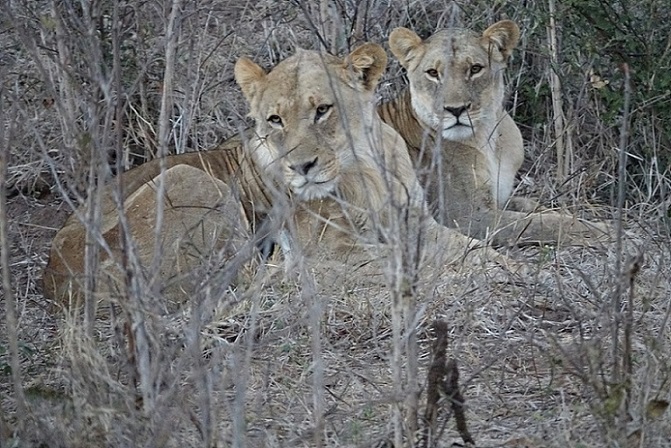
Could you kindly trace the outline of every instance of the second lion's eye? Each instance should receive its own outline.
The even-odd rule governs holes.
[[[278,115],[270,115],[267,119],[268,122],[271,126],[276,127],[282,127],[283,123],[281,117]]]
[[[484,68],[484,66],[480,64],[473,64],[470,68],[470,74],[473,75],[480,73]]]
[[[430,78],[437,79],[439,78],[439,74],[437,70],[433,68],[426,70],[426,73]]]
[[[331,104],[321,104],[316,108],[315,121],[316,122],[317,122],[321,119],[331,110],[332,106]]]

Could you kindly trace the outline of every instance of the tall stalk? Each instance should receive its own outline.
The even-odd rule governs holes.
[[[11,283],[9,254],[10,246],[8,231],[7,194],[7,172],[11,134],[11,126],[7,136],[5,133],[5,117],[3,113],[6,109],[3,101],[4,93],[0,85],[0,267],[2,271],[2,289],[4,297],[6,327],[9,350],[12,385],[14,390],[18,428],[21,432],[27,413],[27,406],[22,384],[22,376],[19,356],[18,333],[18,323],[16,309],[16,302]]]

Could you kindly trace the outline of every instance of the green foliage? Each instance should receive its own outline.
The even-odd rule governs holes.
[[[572,0],[565,3],[565,17],[563,21],[565,37],[581,43],[587,60],[591,62],[593,69],[591,91],[602,113],[600,117],[604,124],[612,130],[614,136],[619,136],[624,105],[624,63],[629,67],[631,88],[630,135],[627,151],[633,156],[627,168],[633,189],[650,189],[651,184],[659,183],[659,177],[668,185],[671,162],[671,108],[671,10],[667,0],[645,0],[641,1],[625,0],[608,1],[602,0]],[[653,195],[660,199],[670,192],[662,188]],[[650,173],[654,173],[658,179],[651,179]]]
[[[624,110],[625,88],[624,63],[629,67],[631,92],[629,114],[629,135],[626,150],[629,155],[627,169],[627,198],[630,203],[664,201],[671,193],[671,63],[671,8],[667,0],[567,0],[557,3],[556,20],[559,43],[559,61],[552,68],[560,77],[565,113],[574,130],[576,152],[583,163],[597,167],[601,172],[596,192],[603,200],[613,196],[613,181],[617,176],[617,158]],[[547,3],[542,2],[522,11],[510,11],[504,15],[517,21],[522,27],[523,39],[509,72],[516,96],[515,120],[521,125],[527,140],[533,140],[528,130],[550,125],[552,121],[552,99],[547,79],[550,61],[547,29],[550,19]]]
[[[623,96],[620,88],[622,79],[621,64],[626,64],[630,67],[633,92],[632,104],[635,108],[634,120],[651,115],[655,116],[662,122],[668,122],[671,118],[671,41],[669,35],[671,19],[671,10],[667,1],[661,0],[632,1],[628,0],[607,1],[603,0],[570,0],[566,4],[566,18],[563,22],[565,29],[571,37],[581,42],[586,53],[594,62],[594,70],[606,79],[611,78],[610,88],[595,89],[611,114],[623,108]],[[661,129],[665,134],[666,145],[670,140],[669,135],[671,129]]]

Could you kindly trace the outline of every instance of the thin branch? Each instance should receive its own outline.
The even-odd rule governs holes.
[[[394,430],[394,446],[399,447],[403,446],[403,418],[401,410],[401,398],[403,395],[403,378],[402,374],[403,370],[402,365],[403,358],[402,323],[402,297],[399,289],[392,289],[391,293],[392,301],[392,339],[393,343],[392,360],[392,374],[394,397],[392,408],[392,419]]]
[[[630,75],[628,64],[623,63],[621,67],[624,75],[624,100],[622,120],[620,129],[618,183],[618,189],[616,219],[616,251],[617,255],[615,267],[617,279],[613,296],[612,310],[613,314],[612,331],[612,361],[613,365],[612,384],[618,385],[622,379],[622,374],[620,370],[619,335],[621,318],[622,300],[625,276],[623,270],[623,260],[626,255],[623,251],[623,229],[624,205],[626,190],[626,177],[627,149],[629,130],[629,117],[631,96]],[[629,304],[630,309],[633,304]]]
[[[11,123],[8,135],[5,135],[5,126],[0,124],[0,261],[0,266],[2,270],[2,287],[4,298],[7,336],[9,349],[11,374],[15,398],[16,414],[19,432],[23,428],[27,414],[27,405],[22,385],[22,377],[18,341],[18,323],[16,309],[16,299],[12,291],[9,255],[11,246],[9,241],[8,228],[7,197],[7,174],[11,135]],[[4,123],[6,118],[3,113],[6,109],[3,103],[4,93],[0,85],[0,123]]]
[[[632,396],[633,368],[633,345],[632,338],[634,319],[634,310],[633,312],[635,293],[635,280],[640,270],[643,261],[643,257],[640,253],[636,258],[631,261],[626,277],[628,281],[629,291],[629,297],[627,307],[627,313],[624,322],[624,350],[622,362],[622,369],[624,376],[624,405],[622,418],[626,418],[630,415],[629,411],[631,407]]]
[[[467,443],[474,444],[474,441],[468,430],[464,409],[464,403],[465,401],[459,389],[459,372],[456,360],[451,359],[446,366],[446,375],[444,392],[451,404],[454,413],[458,431],[464,442]]]
[[[439,412],[439,404],[445,376],[446,354],[448,343],[448,328],[446,323],[442,320],[435,320],[432,326],[435,338],[432,348],[432,360],[427,375],[427,391],[426,406],[424,416],[424,422],[425,426],[424,435],[424,447],[428,448],[434,445],[434,439],[437,433],[437,420]]]
[[[173,0],[170,14],[166,28],[165,67],[163,79],[161,104],[158,125],[159,130],[158,139],[158,155],[160,162],[161,174],[165,173],[166,165],[165,159],[168,154],[168,142],[171,131],[171,119],[173,107],[173,100],[175,64],[178,39],[177,38],[177,22],[181,12],[181,0]],[[162,174],[158,180],[157,195],[157,206],[155,236],[155,251],[151,271],[152,277],[156,279],[161,260],[161,241],[165,187]],[[154,288],[159,286],[154,283]]]
[[[556,13],[555,0],[548,0],[549,10],[549,23],[547,29],[551,63],[549,76],[552,100],[554,133],[557,158],[557,173],[558,181],[562,182],[571,170],[572,160],[572,144],[570,135],[564,121],[563,101],[561,89],[561,82],[557,72],[559,68],[558,56],[559,52],[557,37]]]

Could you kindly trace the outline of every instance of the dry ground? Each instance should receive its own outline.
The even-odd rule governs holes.
[[[172,315],[144,315],[151,344],[151,386],[155,409],[142,409],[123,332],[124,314],[106,314],[96,323],[92,339],[86,338],[80,318],[53,309],[41,295],[39,283],[52,236],[72,209],[63,197],[76,200],[86,183],[87,156],[74,148],[54,101],[81,100],[81,121],[95,113],[84,83],[64,93],[57,65],[48,53],[36,59],[29,51],[30,38],[45,47],[54,46],[48,4],[16,4],[13,11],[27,28],[19,31],[3,18],[7,51],[1,56],[4,94],[3,117],[10,149],[8,214],[12,290],[17,303],[21,375],[30,414],[17,416],[5,336],[0,342],[1,403],[3,416],[13,428],[19,421],[25,425],[13,441],[2,439],[3,446],[314,446],[317,417],[322,414],[324,446],[382,446],[393,437],[393,409],[404,404],[394,393],[391,297],[382,280],[367,271],[335,270],[323,277],[306,268],[301,276],[285,275],[281,262],[274,259],[257,273],[248,287],[229,290],[218,298],[216,309],[186,308]],[[503,281],[486,270],[454,269],[423,280],[417,300],[420,380],[424,388],[432,337],[428,329],[432,319],[441,318],[449,324],[449,355],[458,360],[470,431],[479,446],[536,447],[671,447],[671,420],[667,409],[660,419],[656,411],[670,396],[671,239],[662,203],[628,200],[624,217],[630,255],[643,254],[634,274],[630,256],[618,254],[615,244],[597,248],[514,248],[510,255],[534,264],[543,275],[536,278],[509,277]],[[199,7],[185,6],[175,82],[180,95],[174,111],[171,150],[204,149],[243,126],[245,109],[232,80],[232,62],[245,53],[268,65],[290,54],[295,43],[315,49],[319,43],[310,24],[319,8],[311,4],[306,12],[295,2],[209,1]],[[132,87],[137,100],[127,112],[124,144],[134,152],[127,160],[141,159],[140,150],[155,140],[161,67],[161,34],[150,34],[163,26],[169,7],[138,5],[128,26],[147,19],[144,40],[125,42],[141,63],[123,67],[143,81]],[[614,173],[598,171],[605,165],[577,154],[585,168],[569,184],[560,184],[552,176],[552,152],[545,132],[524,127],[530,148],[523,174],[536,182],[520,188],[552,206],[587,216],[615,217],[615,211],[592,188],[606,179],[616,179]],[[480,15],[465,15],[456,2],[369,2],[364,29],[368,39],[383,43],[392,26],[424,23],[428,30],[458,21],[482,29],[503,11],[490,8]],[[612,384],[613,365],[622,365],[626,346],[631,346],[631,384]],[[386,97],[404,83],[394,63],[379,93]],[[622,320],[615,334],[613,321],[631,309],[631,344],[625,344]],[[452,421],[448,421],[436,447],[461,441]],[[510,7],[509,15],[525,24],[524,9]],[[613,311],[618,282],[624,307]],[[613,353],[613,333],[621,347]],[[74,59],[80,48],[70,41]],[[354,8],[344,1],[331,7]],[[340,49],[343,43],[334,38],[330,44]],[[622,273],[616,270],[618,256],[623,263]],[[1,335],[8,335],[4,319]]]

